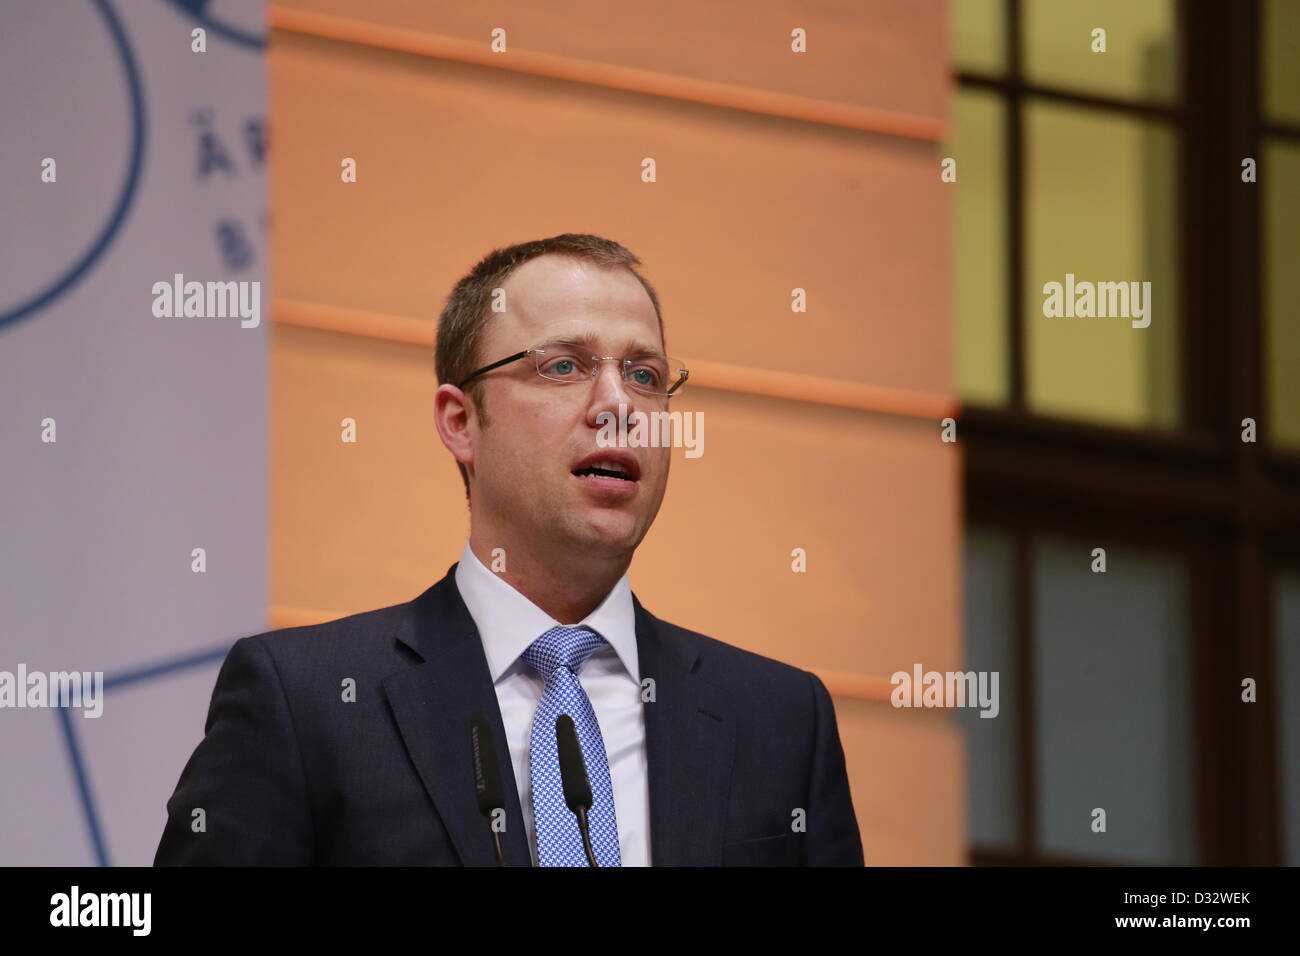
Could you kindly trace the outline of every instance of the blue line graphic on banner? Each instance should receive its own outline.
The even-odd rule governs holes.
[[[76,782],[92,850],[97,865],[105,867],[110,865],[103,829],[95,802],[88,772],[76,731],[66,706],[54,707],[66,745],[71,771]],[[178,671],[223,661],[232,644],[226,642],[217,648],[150,665],[104,679],[104,692],[170,674]]]
[[[227,40],[256,49],[265,48],[267,37],[249,32],[213,16],[210,12],[211,0],[166,0],[172,5],[178,8],[201,25]]]
[[[146,115],[139,73],[134,56],[120,21],[108,0],[92,0],[104,19],[115,43],[128,88],[132,115],[131,159],[127,175],[116,204],[106,224],[86,253],[49,287],[7,312],[0,312],[0,329],[14,322],[30,317],[56,300],[85,276],[110,245],[123,223],[137,191],[144,156]]]

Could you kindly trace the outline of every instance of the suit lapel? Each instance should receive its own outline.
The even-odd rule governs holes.
[[[491,722],[506,799],[506,828],[502,836],[504,861],[511,866],[531,867],[531,857],[498,701],[478,632],[454,582],[454,564],[444,578],[411,603],[412,610],[396,637],[423,660],[384,679],[382,683],[406,747],[425,788],[434,803],[462,864],[492,866],[496,863],[490,830],[476,803],[470,740],[470,716],[477,707],[483,709]]]
[[[734,710],[724,692],[698,672],[698,652],[646,611],[634,596],[640,679],[654,678],[655,701],[644,703],[649,788],[652,864],[656,866],[721,866],[726,808],[735,742]]]

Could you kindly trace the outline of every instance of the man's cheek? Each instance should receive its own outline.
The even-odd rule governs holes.
[[[670,469],[671,457],[667,449],[663,449],[655,458],[655,476],[657,483],[661,484],[666,481]]]

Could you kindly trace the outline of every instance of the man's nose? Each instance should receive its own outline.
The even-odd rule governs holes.
[[[603,361],[592,387],[592,393],[589,414],[590,423],[595,427],[599,427],[603,422],[596,419],[602,412],[607,412],[620,417],[620,405],[623,406],[623,416],[631,409],[635,401],[632,390],[628,386],[622,374],[622,362]],[[619,423],[617,416],[614,422]]]

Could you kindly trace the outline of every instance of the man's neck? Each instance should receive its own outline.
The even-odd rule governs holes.
[[[630,565],[630,557],[612,562],[593,558],[590,554],[579,555],[539,554],[532,549],[502,541],[490,542],[471,531],[469,546],[484,568],[494,570],[493,550],[500,548],[504,552],[501,570],[493,572],[556,621],[568,625],[579,623],[599,606]]]

